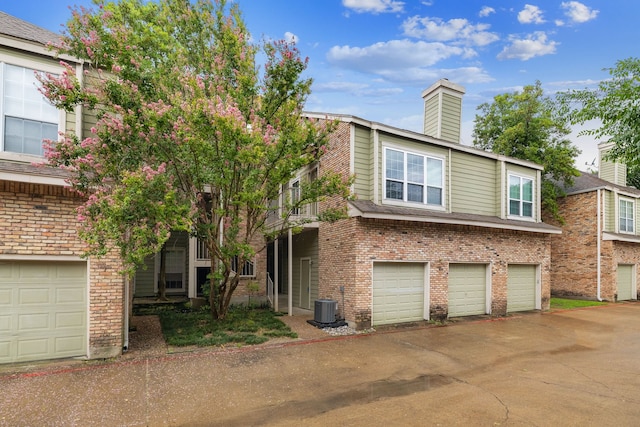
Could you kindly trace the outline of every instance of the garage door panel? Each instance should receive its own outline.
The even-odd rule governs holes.
[[[18,294],[18,305],[39,304],[48,304],[50,300],[50,289],[42,287],[40,288],[23,288],[19,289]],[[16,285],[17,286],[21,285],[19,281]]]
[[[522,265],[512,264],[508,266],[507,291],[507,312],[526,311],[536,309],[536,301],[537,267],[534,265]]]
[[[453,317],[484,314],[486,313],[486,264],[450,264],[449,269],[449,278],[448,293],[449,297],[448,310],[449,317]]]
[[[4,335],[0,345],[0,363],[8,363],[87,355],[87,307],[86,280],[87,270],[85,262],[56,262],[14,261],[0,263],[0,279],[0,293],[0,330]]]
[[[55,304],[72,304],[81,303],[85,301],[86,294],[84,289],[80,287],[75,288],[65,288],[56,290],[55,299]]]
[[[19,340],[17,344],[17,361],[31,360],[38,359],[42,359],[46,358],[49,352],[49,339],[45,338],[38,338],[40,339]]]
[[[76,353],[79,351],[83,351],[84,347],[84,341],[85,341],[83,336],[77,335],[79,336],[67,336],[55,339],[54,342],[55,352],[60,354],[65,353],[65,354],[72,353]]]
[[[79,328],[83,327],[84,323],[84,312],[68,312],[56,313],[55,318],[55,324],[54,326],[56,329],[61,328],[68,328],[70,327]]]
[[[5,308],[5,306],[8,306],[12,304],[12,300],[13,300],[12,296],[13,292],[9,289],[0,289],[0,307]]]
[[[374,263],[373,274],[373,312],[372,321],[374,325],[378,325],[420,320],[424,319],[424,265],[408,263]]]
[[[632,290],[633,286],[633,277],[634,265],[625,265],[619,264],[617,271],[617,301],[629,300],[633,299],[633,294]]]

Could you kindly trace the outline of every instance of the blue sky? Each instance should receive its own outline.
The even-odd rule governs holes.
[[[237,0],[252,38],[295,39],[303,56],[309,56],[308,76],[314,79],[313,92],[306,106],[309,111],[352,114],[366,119],[420,132],[422,124],[422,91],[442,77],[464,86],[462,142],[469,145],[477,106],[492,99],[494,95],[519,89],[540,79],[547,94],[574,88],[592,87],[609,74],[602,69],[615,66],[617,60],[637,56],[637,41],[640,37],[640,3],[636,0],[526,1],[496,0]],[[70,15],[67,5],[91,5],[88,0],[0,0],[0,10],[53,31],[59,31]],[[576,163],[581,170],[597,156],[596,142],[587,137],[572,137],[574,144],[583,151]]]

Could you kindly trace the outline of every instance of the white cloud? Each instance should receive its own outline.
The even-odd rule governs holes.
[[[474,46],[484,46],[498,40],[499,36],[497,34],[487,31],[491,26],[487,24],[472,24],[466,19],[458,18],[445,21],[439,18],[435,18],[414,16],[404,21],[402,25],[404,34],[412,37],[441,42],[449,41]]]
[[[486,17],[490,15],[491,14],[496,13],[495,9],[491,7],[487,6],[483,6],[478,15],[480,16],[478,17]]]
[[[298,43],[299,39],[298,36],[290,32],[285,32],[284,36],[285,40],[289,43]]]
[[[564,21],[560,19],[557,19],[554,21],[556,26],[561,27],[565,25],[565,22]]]
[[[596,18],[599,12],[598,10],[594,10],[583,4],[577,1],[570,1],[561,3],[561,7],[566,10],[565,15],[569,18],[572,23],[582,23],[587,22]]]
[[[497,58],[501,60],[508,59],[518,59],[525,61],[538,56],[541,56],[555,53],[558,42],[547,40],[547,35],[543,32],[537,32],[528,35],[525,39],[519,39],[514,36],[510,36],[510,45],[506,47],[498,54]]]
[[[382,13],[394,13],[403,12],[405,3],[401,1],[391,0],[342,0],[343,6],[349,9],[351,9],[358,13],[371,13],[375,14]]]
[[[313,92],[338,92],[342,94],[348,93],[357,96],[377,97],[388,96],[394,96],[403,92],[403,89],[398,87],[390,88],[373,88],[369,85],[364,83],[337,81],[332,82],[318,83],[313,83]]]
[[[440,61],[456,56],[466,58],[476,53],[471,49],[448,45],[441,43],[429,43],[422,41],[415,42],[407,40],[393,40],[388,42],[381,42],[365,47],[335,46],[328,51],[327,58],[328,62],[335,66],[381,77],[386,81],[398,83],[425,84],[444,77],[460,83],[485,82],[493,80],[484,69],[476,67],[468,67],[449,69],[443,69],[431,68]],[[369,95],[365,88],[353,87],[364,94]]]
[[[327,58],[330,63],[359,71],[374,72],[379,69],[414,67],[426,67],[453,56],[461,56],[469,53],[464,48],[438,43],[429,43],[422,41],[415,42],[404,39],[405,40],[393,40],[386,42],[379,42],[366,47],[334,46],[328,51]]]
[[[539,7],[529,4],[525,4],[524,9],[518,13],[518,22],[525,24],[530,24],[532,23],[537,24],[541,24],[545,22],[542,11]]]

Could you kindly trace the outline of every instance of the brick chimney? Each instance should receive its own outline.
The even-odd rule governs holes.
[[[465,88],[457,84],[453,83],[446,79],[441,79],[421,93],[424,100],[424,134],[430,136],[451,142],[460,143],[462,110],[462,98],[465,92]]]

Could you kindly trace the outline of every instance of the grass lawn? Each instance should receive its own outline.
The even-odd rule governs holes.
[[[602,302],[587,300],[566,299],[562,298],[556,298],[552,297],[550,301],[550,309],[568,309],[584,307],[606,305],[606,302]]]
[[[213,321],[209,309],[190,310],[174,305],[156,308],[155,314],[159,315],[163,333],[167,344],[175,346],[220,346],[232,343],[238,345],[253,345],[263,343],[274,337],[284,337],[297,338],[297,334],[281,321],[273,311],[267,308],[231,307],[225,320],[219,321]]]

